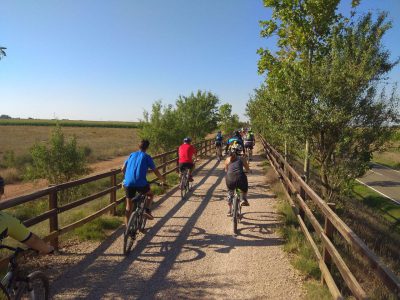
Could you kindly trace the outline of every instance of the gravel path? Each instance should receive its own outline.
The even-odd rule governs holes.
[[[292,267],[282,249],[282,241],[274,231],[279,224],[275,209],[276,199],[268,189],[262,169],[260,156],[256,156],[251,166],[253,173],[249,175],[250,190],[249,197],[250,207],[243,208],[244,216],[243,222],[239,224],[240,234],[236,237],[232,236],[232,227],[231,218],[226,217],[227,208],[223,164],[212,160],[204,161],[195,177],[193,192],[187,201],[180,201],[179,191],[175,188],[165,196],[158,199],[154,212],[155,220],[148,223],[149,229],[146,235],[141,235],[134,251],[127,257],[122,256],[122,227],[101,244],[97,244],[87,251],[88,255],[75,256],[70,250],[58,257],[60,261],[72,256],[80,258],[56,279],[50,284],[54,299],[248,299],[300,299],[303,295],[301,278]]]

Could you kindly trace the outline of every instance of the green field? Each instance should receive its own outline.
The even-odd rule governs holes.
[[[138,128],[140,123],[138,122],[130,122],[108,121],[94,121],[72,120],[60,120],[52,119],[54,120],[34,119],[0,119],[0,125],[9,126],[54,126],[58,124],[63,127],[89,127],[112,128]]]

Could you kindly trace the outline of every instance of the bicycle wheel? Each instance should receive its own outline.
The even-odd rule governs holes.
[[[232,214],[233,228],[233,232],[236,236],[237,234],[238,216],[238,198],[236,194],[233,199],[232,206]]]
[[[183,201],[186,195],[187,191],[186,187],[188,183],[187,181],[188,181],[187,179],[186,170],[182,175],[180,188],[181,190],[181,198]]]
[[[24,299],[41,300],[45,300],[49,299],[49,283],[48,279],[45,274],[39,271],[31,272],[27,277],[26,282],[20,282],[22,283],[19,287],[15,299]]]
[[[134,242],[136,240],[137,232],[139,228],[138,211],[134,211],[131,215],[124,233],[124,237],[123,250],[124,255],[128,255],[131,250]]]

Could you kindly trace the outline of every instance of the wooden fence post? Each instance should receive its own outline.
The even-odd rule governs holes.
[[[58,203],[57,190],[55,186],[50,192],[49,197],[49,210],[58,209]],[[58,211],[55,212],[57,213],[49,217],[50,234],[51,233],[55,232],[53,231],[58,231]],[[50,240],[50,244],[56,249],[58,249],[59,245],[59,240],[57,235]]]
[[[205,141],[205,156],[207,156],[208,152],[208,141]]]
[[[334,227],[330,220],[328,219],[326,215],[324,217],[324,232],[328,238],[332,241],[333,237],[334,229]],[[327,250],[324,244],[323,245],[322,257],[325,263],[329,270],[331,270],[332,262],[331,256],[329,252]],[[330,208],[334,210],[335,204],[335,203],[327,203]],[[322,275],[321,276],[321,283],[324,283],[324,279]]]
[[[167,166],[165,164],[167,160],[166,158],[168,157],[165,155],[164,154],[161,158],[161,162],[163,165],[162,172],[163,174],[167,172],[166,171]]]
[[[288,176],[288,180],[289,178],[290,183],[294,183],[292,181],[292,175],[290,171],[289,170]],[[290,196],[292,196],[292,192],[290,188],[288,188],[288,192]]]
[[[116,193],[117,193],[116,189],[113,189],[110,193],[110,204],[115,203],[117,199]],[[115,173],[111,175],[110,179],[111,187],[115,187],[117,184],[116,174]],[[110,213],[111,216],[115,216],[116,214],[116,208],[115,206],[111,208]],[[114,168],[112,171],[116,171]]]

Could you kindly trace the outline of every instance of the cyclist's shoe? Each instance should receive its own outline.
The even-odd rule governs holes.
[[[151,214],[151,210],[147,208],[144,212],[143,214],[147,219],[152,220],[154,219],[153,215]]]
[[[189,176],[189,182],[193,182],[194,180],[192,176]]]
[[[247,201],[249,200],[243,200],[243,203],[242,201],[241,206],[250,206],[249,202]]]

